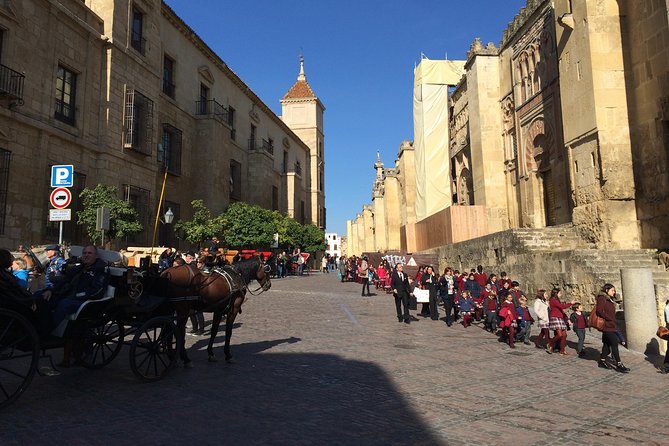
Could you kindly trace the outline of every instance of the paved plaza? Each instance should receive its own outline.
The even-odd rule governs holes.
[[[73,445],[202,445],[217,444],[317,445],[568,444],[669,444],[669,428],[662,414],[669,395],[669,376],[657,372],[654,359],[622,349],[623,360],[633,371],[627,375],[597,368],[596,359],[601,343],[595,335],[587,337],[588,358],[579,360],[574,353],[574,335],[570,331],[569,356],[549,355],[533,346],[520,345],[513,351],[476,325],[469,328],[421,318],[409,325],[397,322],[392,296],[380,292],[371,297],[360,297],[360,285],[339,282],[335,273],[274,280],[270,292],[247,300],[231,340],[235,364],[207,363],[204,337],[188,337],[194,369],[175,368],[163,381],[149,384],[139,382],[129,369],[126,346],[113,364],[97,372],[73,367],[54,377],[36,377],[28,390],[16,403],[0,413],[0,445],[62,444]],[[222,334],[217,352],[222,359]]]

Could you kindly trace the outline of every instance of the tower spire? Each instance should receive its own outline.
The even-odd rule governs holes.
[[[300,71],[297,80],[300,81],[305,81],[306,83],[306,76],[304,70],[304,58],[302,52],[300,52]]]

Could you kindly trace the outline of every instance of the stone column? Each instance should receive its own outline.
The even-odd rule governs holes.
[[[627,268],[621,270],[621,280],[624,299],[625,323],[628,347],[632,350],[644,353],[659,353],[659,341],[655,335],[657,328],[657,313],[655,293],[653,284],[652,271],[647,268]]]

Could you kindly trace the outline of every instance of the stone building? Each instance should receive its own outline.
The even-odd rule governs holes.
[[[622,267],[652,267],[658,301],[669,296],[667,274],[654,268],[653,251],[669,247],[667,220],[669,216],[669,44],[669,5],[666,1],[566,0],[529,0],[508,26],[498,45],[475,40],[468,51],[464,74],[451,92],[449,107],[449,149],[442,154],[450,163],[453,205],[415,224],[413,243],[406,225],[400,249],[439,253],[441,267],[448,265],[467,269],[480,264],[492,271],[512,270],[528,290],[553,285],[564,287],[577,298],[591,302],[593,291],[607,281],[620,285]],[[389,200],[386,185],[396,178],[378,169],[372,198],[374,203],[382,190],[386,204]],[[374,225],[387,225],[376,233],[391,233],[386,219],[375,216]],[[361,238],[357,221],[352,222],[348,239]],[[399,181],[399,191],[416,187],[404,171],[406,182]],[[359,254],[364,243],[348,243],[352,254]],[[376,244],[370,252],[393,246]],[[401,225],[407,224],[412,216],[403,216]],[[471,232],[473,221],[481,227]],[[397,201],[407,200],[400,191]]]
[[[214,214],[222,213],[232,201],[243,201],[286,213],[301,222],[325,226],[323,188],[312,184],[312,177],[323,183],[323,169],[315,176],[314,169],[323,158],[322,105],[317,116],[308,115],[301,126],[317,129],[319,140],[303,140],[292,123],[279,118],[171,8],[161,0],[9,0],[0,3],[1,64],[0,89],[0,242],[4,246],[58,240],[57,225],[48,221],[49,172],[52,164],[74,164],[73,214],[82,207],[77,197],[81,189],[102,183],[117,186],[122,196],[136,208],[145,231],[119,244],[149,245],[165,170],[167,177],[163,207],[172,209],[176,220],[190,218],[192,200],[201,198]],[[79,226],[72,222],[64,223],[64,241],[77,243],[86,240]],[[177,244],[172,230],[168,225],[160,225],[158,244]],[[295,105],[283,104],[284,114],[290,114]],[[314,196],[321,214],[311,212]],[[316,99],[312,92],[307,101]]]

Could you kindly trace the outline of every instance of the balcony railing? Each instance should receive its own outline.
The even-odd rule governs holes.
[[[8,67],[0,64],[0,94],[8,96],[14,99],[18,99],[22,104],[23,100],[23,89],[25,76],[19,72],[15,71]]]
[[[268,140],[262,139],[249,139],[249,144],[248,146],[250,151],[264,151],[269,154],[273,156],[274,154],[274,147],[272,142]]]
[[[228,109],[216,101],[217,100],[211,99],[213,100],[204,100],[196,101],[196,108],[195,115],[214,117],[213,118],[223,122],[227,123],[228,119]]]

